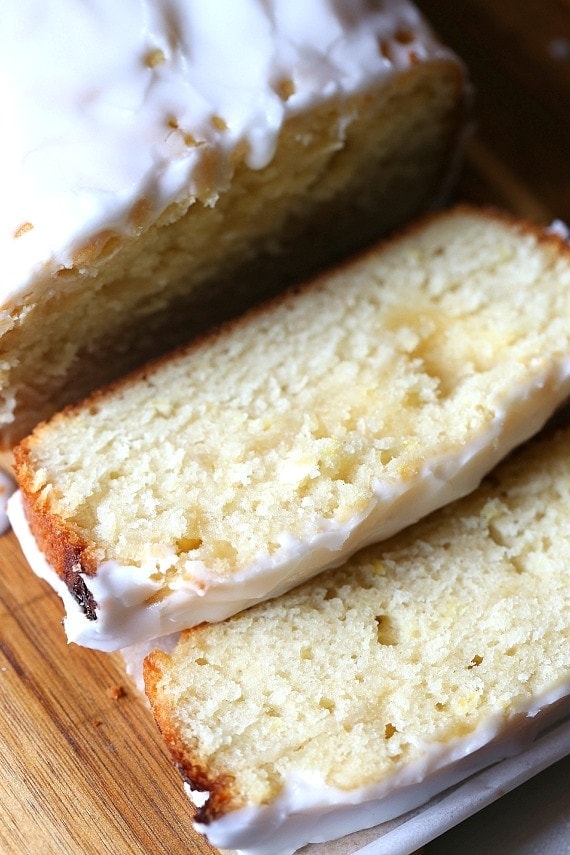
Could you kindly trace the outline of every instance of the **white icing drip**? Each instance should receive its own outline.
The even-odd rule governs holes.
[[[570,680],[544,692],[542,696],[529,700],[527,705],[506,717],[499,714],[490,717],[468,736],[442,743],[422,745],[423,757],[400,768],[376,783],[359,789],[344,791],[328,786],[318,774],[296,771],[288,777],[280,795],[269,804],[239,809],[207,825],[196,823],[194,827],[218,848],[237,850],[244,855],[290,855],[306,843],[316,843],[341,837],[359,829],[371,827],[399,816],[427,802],[430,798],[488,766],[520,752],[536,738],[537,734],[570,714]]]
[[[180,637],[180,631],[158,638],[152,638],[127,647],[121,648],[120,653],[125,667],[125,671],[132,680],[144,699],[148,702],[145,690],[143,671],[143,667],[144,659],[153,651],[159,649],[170,654],[173,651]]]
[[[271,160],[280,129],[287,117],[332,96],[349,94],[411,66],[411,51],[419,59],[448,55],[407,0],[386,0],[378,4],[317,0],[302,5],[282,0],[242,0],[238,2],[187,0],[90,0],[89,4],[66,0],[47,6],[39,0],[24,0],[4,5],[0,22],[0,96],[6,133],[0,167],[0,253],[3,269],[1,298],[6,307],[23,293],[39,272],[69,266],[75,249],[102,228],[130,232],[129,217],[136,202],[143,197],[157,216],[172,202],[192,195],[212,205],[231,179],[233,153],[239,143],[247,142],[249,167],[259,170]],[[217,157],[213,185],[200,179],[206,159],[211,177],[212,153]],[[378,47],[382,41],[390,45],[388,57]],[[293,82],[286,95],[278,87]]]
[[[570,241],[570,229],[567,224],[563,221],[559,219],[554,219],[550,224],[546,230],[548,233],[556,235],[566,241]]]
[[[13,477],[2,469],[0,469],[0,535],[5,533],[10,529],[10,524],[7,513],[7,504],[9,499],[16,489],[16,484]]]
[[[161,587],[152,577],[156,569],[155,560],[139,567],[123,566],[109,559],[100,565],[95,576],[82,576],[97,605],[97,620],[87,620],[80,607],[40,552],[29,529],[19,493],[10,499],[8,513],[23,551],[34,572],[50,584],[63,600],[67,613],[64,623],[68,640],[85,646],[109,651],[127,647],[150,638],[163,636],[204,621],[219,621],[261,600],[279,595],[320,571],[341,564],[359,548],[388,537],[436,509],[470,492],[477,487],[482,477],[508,452],[538,431],[548,417],[570,394],[570,360],[569,356],[512,392],[508,400],[494,403],[495,415],[486,428],[464,446],[436,459],[428,460],[414,478],[396,483],[376,483],[374,497],[367,511],[343,525],[333,525],[327,520],[313,537],[303,542],[283,532],[281,549],[225,579],[215,576],[202,565],[192,567],[193,578],[172,583],[172,593],[150,603],[146,602]]]

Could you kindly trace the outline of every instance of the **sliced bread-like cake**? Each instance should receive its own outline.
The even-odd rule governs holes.
[[[392,240],[53,418],[15,448],[15,462],[21,492],[11,505],[12,523],[33,568],[53,583],[66,602],[68,638],[89,646],[112,650],[206,621],[220,620],[257,601],[277,595],[327,567],[339,564],[365,544],[384,539],[436,508],[472,490],[503,455],[536,431],[570,391],[570,249],[561,239],[487,211],[461,208],[432,217]]]
[[[327,840],[399,816],[482,767],[522,750],[540,731],[570,712],[570,429],[532,444],[494,472],[475,494],[445,508],[382,545],[366,548],[341,568],[322,574],[294,591],[218,624],[185,631],[171,653],[156,650],[145,661],[146,688],[159,726],[187,783],[201,795],[197,826],[213,845],[256,855],[287,855],[307,842]]]

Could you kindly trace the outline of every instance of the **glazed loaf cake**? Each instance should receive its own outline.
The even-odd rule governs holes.
[[[0,66],[4,123],[10,130],[0,161],[0,255],[3,261],[0,300],[0,444],[11,445],[42,418],[149,356],[260,299],[263,293],[396,226],[433,201],[441,189],[464,125],[466,79],[460,62],[438,42],[408,0],[383,0],[379,3],[321,0],[299,5],[282,0],[237,0],[233,3],[142,0],[43,3],[27,0],[3,9]]]
[[[383,822],[412,808],[482,767],[523,749],[539,731],[570,711],[570,429],[535,443],[501,466],[474,494],[437,512],[384,544],[366,548],[340,569],[324,573],[297,589],[217,625],[197,627],[184,633],[170,654],[156,649],[144,663],[147,692],[159,727],[185,780],[201,797],[196,827],[216,846],[254,855],[288,855],[307,842],[325,840]]]
[[[255,602],[279,594],[329,566],[340,564],[364,544],[384,539],[438,507],[471,491],[505,453],[539,429],[570,391],[570,247],[558,238],[488,211],[460,208],[432,217],[386,243],[54,417],[14,449],[20,491],[9,507],[13,526],[31,566],[57,589],[66,603],[68,639],[94,648],[117,649],[202,622],[220,620]]]

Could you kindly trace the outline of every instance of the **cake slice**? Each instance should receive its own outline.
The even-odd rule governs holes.
[[[89,646],[112,650],[205,621],[218,621],[255,602],[284,592],[319,571],[342,562],[364,544],[384,539],[443,504],[471,491],[505,453],[537,431],[570,391],[570,248],[559,238],[487,211],[461,207],[431,218],[390,241],[54,417],[15,448],[15,468],[21,491],[10,507],[13,526],[32,567],[51,581],[66,601],[68,639]]]
[[[132,0],[53,4],[30,0],[3,9],[1,66],[3,121],[7,131],[0,163],[1,206],[0,211],[0,445],[10,445],[48,415],[148,357],[260,299],[262,294],[397,226],[439,198],[464,131],[467,87],[463,64],[437,40],[415,7],[406,0],[383,0],[379,3],[319,0],[304,5],[282,0],[189,3],[185,0]]]
[[[216,846],[254,855],[288,855],[306,843],[322,841],[381,823],[409,810],[477,770],[523,749],[538,733],[570,712],[570,428],[532,443],[497,469],[475,493],[441,510],[385,543],[361,551],[342,567],[323,574],[278,599],[257,606],[225,622],[184,631],[171,653],[156,649],[144,662],[145,685],[156,719],[176,763],[200,807],[195,826]]]

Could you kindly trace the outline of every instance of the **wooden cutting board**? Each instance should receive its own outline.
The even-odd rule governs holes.
[[[0,855],[100,855],[210,853],[215,851],[191,830],[191,810],[179,778],[163,748],[148,710],[124,674],[119,658],[67,645],[61,624],[62,608],[58,598],[30,572],[11,532],[0,540]],[[495,204],[542,224],[558,217],[570,222],[570,7],[567,1],[520,0],[465,0],[460,4],[439,0],[418,2],[448,42],[467,61],[476,90],[474,132],[455,198]]]

